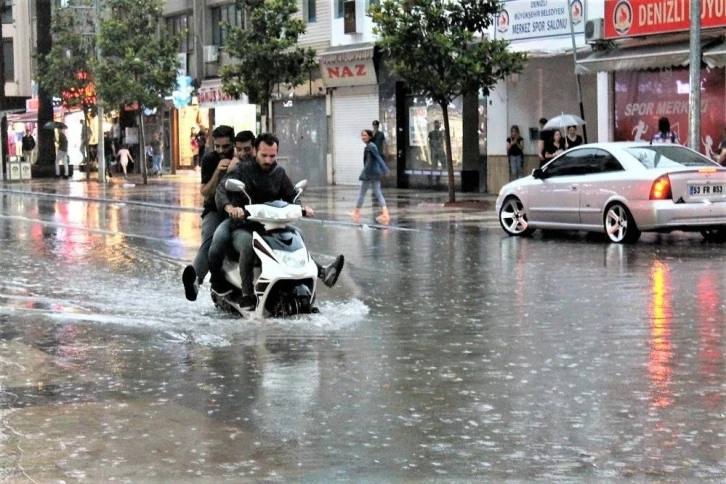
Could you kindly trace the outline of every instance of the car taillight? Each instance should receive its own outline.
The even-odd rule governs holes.
[[[672,198],[671,184],[668,175],[662,175],[655,180],[651,188],[650,195],[650,200],[664,200]]]

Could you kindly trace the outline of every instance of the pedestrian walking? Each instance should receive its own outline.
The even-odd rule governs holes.
[[[58,147],[55,162],[55,174],[58,179],[61,175],[60,168],[60,164],[63,163],[65,168],[63,176],[66,180],[69,176],[69,166],[67,153],[68,151],[68,139],[65,133],[66,128],[58,128]]]
[[[506,140],[506,146],[509,164],[510,181],[511,181],[521,178],[523,174],[524,158],[523,154],[524,144],[523,146],[524,141],[520,133],[519,125],[512,125],[510,129],[510,136]]]
[[[666,117],[661,117],[658,122],[658,132],[654,135],[651,140],[651,144],[680,144],[677,134],[671,130],[669,119]]]
[[[162,175],[162,145],[159,133],[155,132],[153,135],[152,140],[150,144],[152,149],[152,165],[153,175],[161,177]]]
[[[429,160],[433,167],[441,168],[446,165],[446,155],[444,145],[444,134],[440,127],[440,120],[435,120],[433,124],[433,129],[428,134],[428,138]]]
[[[127,168],[129,161],[134,162],[133,157],[128,149],[128,145],[124,144],[121,149],[117,150],[116,156],[118,157],[118,161],[122,168],[124,180],[127,178]]]
[[[565,138],[565,148],[566,150],[583,144],[583,138],[577,134],[577,126],[567,126],[567,134]]]
[[[193,166],[196,168],[200,163],[200,157],[198,139],[198,133],[196,128],[192,127],[191,130],[190,140],[190,144],[192,155]]]
[[[116,156],[116,146],[111,136],[110,132],[106,131],[104,134],[104,160],[106,168],[106,177],[113,177],[112,170],[112,160],[115,160]]]
[[[25,133],[21,141],[21,145],[24,161],[29,162],[34,165],[35,162],[34,155],[34,151],[36,144],[35,140],[31,133],[30,129],[26,128]]]
[[[365,129],[361,133],[361,139],[365,146],[364,151],[364,167],[358,179],[362,182],[355,210],[350,214],[356,221],[360,216],[360,210],[364,202],[365,195],[371,186],[373,189],[373,193],[377,199],[381,209],[381,215],[375,218],[377,222],[384,224],[388,223],[390,219],[385,200],[381,191],[381,181],[382,177],[388,175],[390,171],[380,154],[373,140],[374,133],[370,130]]]

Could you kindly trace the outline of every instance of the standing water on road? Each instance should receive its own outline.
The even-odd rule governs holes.
[[[320,288],[320,314],[285,320],[245,321],[218,314],[204,290],[193,304],[184,299],[180,270],[192,259],[199,241],[199,214],[108,204],[4,196],[0,218],[0,426],[0,478],[41,482],[65,480],[194,481],[280,480],[381,482],[402,480],[587,482],[600,480],[719,481],[726,479],[726,393],[723,249],[687,235],[646,235],[637,246],[612,245],[591,237],[569,234],[521,239],[503,236],[502,231],[433,225],[420,230],[376,229],[308,222],[301,225],[312,254],[323,263],[344,252],[347,264],[335,289]]]

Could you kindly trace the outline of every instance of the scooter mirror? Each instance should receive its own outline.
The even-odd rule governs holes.
[[[234,179],[229,179],[225,181],[225,190],[233,192],[244,192],[246,186],[244,182]]]
[[[296,184],[294,188],[297,190],[305,189],[307,185],[307,180],[305,179],[306,180],[302,180]]]

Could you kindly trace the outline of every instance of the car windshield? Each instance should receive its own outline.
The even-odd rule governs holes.
[[[652,145],[626,148],[626,151],[637,159],[643,165],[648,169],[661,168],[711,166],[716,164],[704,156],[678,145]]]

